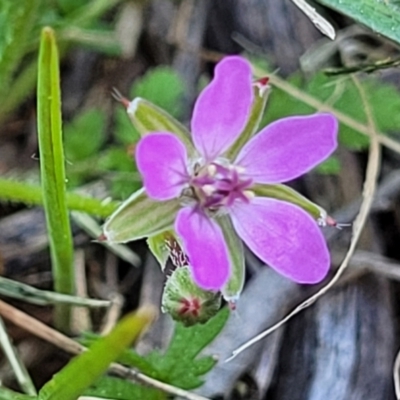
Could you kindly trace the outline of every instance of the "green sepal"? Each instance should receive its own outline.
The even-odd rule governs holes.
[[[167,280],[165,286],[162,298],[162,311],[170,314],[174,320],[182,322],[186,326],[191,326],[199,323],[203,324],[216,315],[221,305],[221,297],[219,293],[205,290],[198,287],[193,280],[188,266],[177,268]],[[193,305],[193,307],[187,307],[187,304]]]
[[[269,96],[270,91],[270,87],[268,86],[261,88],[255,84],[254,89],[254,99],[248,120],[245,127],[239,136],[234,143],[229,149],[226,154],[227,158],[231,160],[234,160],[240,151],[243,146],[249,141],[254,134],[258,132],[259,126],[263,116],[267,100]]]
[[[182,124],[166,112],[152,103],[142,98],[136,97],[128,106],[127,111],[129,118],[142,137],[151,132],[169,132],[174,134],[182,141],[190,155],[196,152],[190,139],[190,133]]]
[[[164,271],[165,267],[170,255],[170,251],[165,241],[172,235],[174,235],[174,232],[170,230],[164,231],[154,236],[148,237],[147,242],[150,250],[160,265],[162,271]]]
[[[160,202],[154,201],[147,196],[143,188],[128,197],[106,222],[103,228],[104,239],[112,243],[123,243],[155,235],[172,228],[176,214],[180,208],[180,201],[176,199]]]
[[[327,215],[326,211],[321,207],[312,202],[308,199],[293,189],[285,185],[277,184],[279,185],[266,185],[258,184],[254,186],[251,189],[255,194],[257,196],[273,198],[285,201],[296,205],[300,207],[310,214],[314,218],[317,220],[321,219],[325,219]]]
[[[223,232],[226,244],[227,244],[231,267],[230,278],[221,291],[223,296],[226,301],[235,302],[238,300],[243,289],[245,278],[245,266],[244,251],[242,242],[236,233],[229,217],[225,215],[224,216],[218,217],[217,220]]]

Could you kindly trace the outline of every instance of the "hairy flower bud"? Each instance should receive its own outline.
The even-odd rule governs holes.
[[[216,314],[220,307],[221,303],[221,297],[220,293],[204,290],[200,288],[193,282],[189,268],[185,266],[176,269],[168,279],[165,286],[162,299],[162,311],[170,314],[174,320],[180,321],[186,326],[190,326],[199,323],[205,323]]]

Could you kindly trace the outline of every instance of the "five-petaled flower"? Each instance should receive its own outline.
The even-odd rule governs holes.
[[[331,114],[321,113],[308,116],[296,116],[277,120],[263,129],[245,144],[234,159],[228,159],[229,149],[239,137],[248,120],[254,98],[254,90],[250,63],[239,56],[231,56],[223,59],[216,67],[214,79],[202,92],[196,102],[191,123],[192,139],[196,152],[189,150],[175,134],[168,132],[152,132],[141,139],[136,150],[136,159],[146,192],[149,197],[160,202],[180,197],[182,207],[177,213],[174,226],[189,260],[194,280],[202,289],[221,290],[229,279],[231,266],[228,247],[218,220],[219,215],[228,215],[236,232],[243,241],[260,259],[283,275],[298,283],[315,283],[321,281],[329,270],[330,258],[327,246],[316,220],[300,207],[289,202],[257,195],[253,188],[262,185],[271,185],[292,180],[307,172],[329,156],[336,149],[338,124]]]

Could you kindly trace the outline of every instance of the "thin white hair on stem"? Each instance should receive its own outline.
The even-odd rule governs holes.
[[[330,282],[313,295],[299,305],[285,317],[277,323],[248,341],[238,348],[233,351],[231,356],[226,361],[230,361],[246,349],[269,335],[283,325],[293,317],[304,309],[310,306],[333,287],[337,282],[347,267],[356,247],[370,211],[374,195],[376,190],[380,167],[381,149],[375,123],[373,119],[371,108],[364,90],[357,77],[353,75],[352,78],[359,92],[365,111],[367,118],[369,135],[371,139],[370,144],[368,161],[362,196],[363,200],[358,214],[353,224],[352,235],[352,239],[348,250],[341,264]],[[398,377],[398,372],[394,375]]]
[[[311,7],[305,0],[292,0],[293,3],[308,17],[318,30],[328,37],[332,40],[334,40],[336,36],[335,30],[331,23],[329,22],[322,16],[317,12],[315,8]]]
[[[121,102],[124,97],[119,90],[115,87],[113,87],[111,91],[111,96],[117,101]]]

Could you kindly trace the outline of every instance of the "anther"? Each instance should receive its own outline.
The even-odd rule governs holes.
[[[208,175],[209,174],[212,178],[217,172],[217,168],[214,164],[210,164],[207,168]]]
[[[249,190],[245,190],[244,192],[243,190],[243,194],[248,200],[252,200],[255,196],[255,193],[253,191]]]
[[[215,191],[216,190],[214,186],[213,185],[205,184],[207,185],[203,185],[202,188],[203,192],[208,196],[212,195]]]

